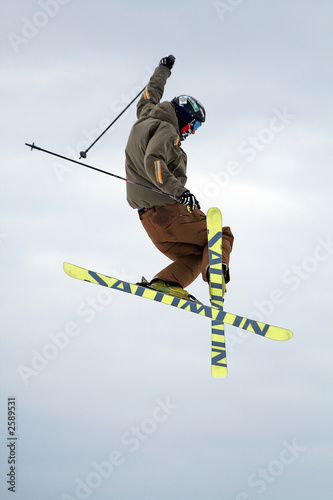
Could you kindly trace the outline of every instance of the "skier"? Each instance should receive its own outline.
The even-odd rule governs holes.
[[[181,147],[182,142],[205,122],[206,111],[199,101],[188,95],[181,95],[168,102],[160,102],[163,95],[165,85],[175,61],[174,56],[170,55],[161,59],[141,97],[137,105],[137,120],[131,130],[125,151],[126,161],[126,176],[129,180],[162,190],[179,198],[180,203],[165,195],[150,191],[134,184],[127,183],[127,201],[132,208],[137,209],[142,224],[155,246],[173,262],[167,267],[156,274],[148,286],[162,292],[186,299],[192,298],[185,289],[201,273],[204,281],[209,283],[209,261],[206,216],[200,209],[200,204],[192,193],[185,188],[186,180],[187,155]],[[229,227],[224,227],[222,245],[225,283],[230,280],[229,269],[229,259],[233,244],[233,236]]]

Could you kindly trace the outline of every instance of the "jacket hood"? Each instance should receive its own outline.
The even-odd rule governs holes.
[[[174,126],[178,134],[180,134],[178,118],[176,113],[175,108],[171,102],[165,101],[158,104],[153,108],[149,114],[150,117],[158,119],[162,121],[166,121]]]

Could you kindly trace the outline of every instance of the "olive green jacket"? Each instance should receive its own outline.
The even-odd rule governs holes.
[[[158,66],[155,70],[137,105],[137,120],[131,130],[125,151],[126,159],[126,178],[146,186],[156,188],[178,197],[185,191],[187,156],[180,146],[180,133],[177,116],[174,107],[171,102],[164,102],[160,103],[166,82],[171,73],[169,69],[164,66]],[[127,200],[132,208],[142,208],[177,203],[171,198],[127,182]]]

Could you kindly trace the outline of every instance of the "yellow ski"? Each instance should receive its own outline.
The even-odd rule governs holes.
[[[200,303],[177,298],[139,285],[130,283],[82,268],[65,262],[63,266],[65,273],[74,278],[107,287],[141,297],[176,307],[181,309],[232,325],[267,338],[280,341],[284,341],[290,339],[293,335],[291,331],[249,319],[245,317],[226,312],[219,308],[206,306]]]
[[[210,266],[210,282],[209,286],[212,305],[223,310],[223,306],[225,290],[225,282],[222,267],[222,214],[218,208],[209,208],[207,215],[207,228]],[[212,318],[211,345],[211,372],[213,377],[227,377],[227,366],[226,347],[224,326],[224,322],[216,318]]]

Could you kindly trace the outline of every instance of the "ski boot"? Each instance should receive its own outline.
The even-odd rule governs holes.
[[[168,295],[186,300],[195,302],[200,303],[195,297],[191,295],[185,290],[177,283],[173,282],[168,282],[163,280],[157,279],[153,279],[150,283],[142,276],[142,281],[137,285],[143,286]]]

